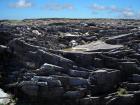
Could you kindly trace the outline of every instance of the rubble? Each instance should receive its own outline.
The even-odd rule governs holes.
[[[0,22],[0,86],[8,92],[12,94],[20,100],[28,100],[28,102],[31,102],[31,105],[35,102],[44,102],[49,105],[55,104],[62,105],[122,105],[139,105],[140,93],[140,40],[139,33],[140,24],[139,20],[124,20],[88,19],[84,20],[58,19],[36,19],[32,20],[24,20],[18,24],[14,24],[3,21]]]

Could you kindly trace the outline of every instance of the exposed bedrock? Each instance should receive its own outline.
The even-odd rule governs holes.
[[[13,94],[20,101],[28,100],[31,104],[39,102],[39,103],[43,102],[46,104],[51,105],[55,104],[62,105],[139,105],[140,103],[139,98],[140,100],[140,29],[139,22],[134,26],[135,21],[113,20],[114,24],[111,23],[101,22],[102,20],[99,22],[88,22],[84,24],[80,23],[81,22],[75,23],[76,22],[61,24],[60,23],[54,24],[40,25],[41,19],[38,24],[34,25],[0,25],[0,85],[2,89]],[[133,25],[131,26],[129,22]],[[36,20],[32,20],[32,22]]]

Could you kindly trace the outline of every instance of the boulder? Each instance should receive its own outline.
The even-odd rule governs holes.
[[[106,84],[108,76],[108,74],[106,70],[98,70],[93,73],[95,73],[94,77],[96,81],[97,84],[99,85]]]
[[[120,80],[120,71],[118,70],[104,69],[100,69],[94,72],[90,75],[89,80],[91,85],[94,85],[92,90],[92,94],[95,95],[93,94],[104,93],[114,89],[117,84],[119,84]]]
[[[19,87],[22,92],[27,95],[31,97],[38,97],[48,99],[48,100],[51,99],[61,98],[64,92],[64,91],[63,87],[49,87],[50,83],[49,85],[48,82],[42,82],[28,81],[24,81],[20,83],[19,82]]]
[[[136,73],[140,73],[140,69],[139,69],[137,64],[135,63],[137,62],[121,62],[120,64],[120,68],[123,76],[126,77],[131,75],[132,74]]]

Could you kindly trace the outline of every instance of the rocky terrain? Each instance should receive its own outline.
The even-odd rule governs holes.
[[[18,105],[28,105],[28,103],[31,105],[140,105],[140,20],[120,20],[98,19],[82,19],[29,19],[27,20],[17,21],[1,20],[0,23],[0,87],[6,92],[11,93],[15,104]],[[3,98],[1,94],[0,99]]]

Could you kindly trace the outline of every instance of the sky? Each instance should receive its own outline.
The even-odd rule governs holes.
[[[0,19],[20,19],[39,18],[117,18],[136,19],[140,19],[140,0],[0,0]]]

